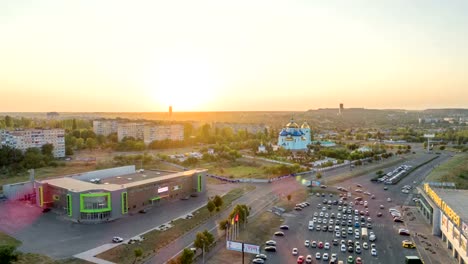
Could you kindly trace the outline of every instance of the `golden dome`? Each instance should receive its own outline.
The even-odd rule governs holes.
[[[302,129],[310,129],[310,127],[307,122],[304,122],[301,126]]]
[[[293,118],[292,117],[290,121],[286,126],[286,128],[299,128],[299,125],[296,123],[295,123]]]

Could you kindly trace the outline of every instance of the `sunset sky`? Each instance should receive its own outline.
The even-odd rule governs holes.
[[[0,6],[0,112],[41,111],[119,112],[166,111],[169,105],[173,105],[175,111],[225,111],[292,110],[297,111],[325,107],[338,107],[339,102],[348,107],[417,109],[451,107],[468,107],[468,0],[415,0],[363,1],[310,0],[186,1],[123,1],[109,0],[91,1],[2,0]]]

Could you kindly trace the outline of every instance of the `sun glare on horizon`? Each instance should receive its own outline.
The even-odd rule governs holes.
[[[215,99],[218,82],[216,81],[217,77],[213,70],[207,62],[200,59],[175,57],[168,59],[160,60],[153,69],[148,85],[152,95],[153,100],[162,106],[166,107],[170,105],[181,111],[196,111],[201,109],[212,100]]]

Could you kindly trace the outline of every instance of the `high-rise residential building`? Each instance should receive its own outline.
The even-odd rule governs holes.
[[[157,141],[169,139],[175,141],[184,140],[184,126],[179,124],[172,124],[170,125],[146,125],[144,128],[144,143],[147,144],[151,143],[153,141]]]
[[[93,123],[93,130],[96,135],[102,135],[107,136],[112,133],[117,133],[118,131],[118,122],[114,120],[94,120]]]
[[[145,124],[143,123],[119,123],[117,127],[117,129],[118,141],[122,141],[125,137],[132,137],[136,139],[141,139],[141,141],[144,137],[144,132]]]
[[[340,103],[339,106],[339,113],[337,114],[342,115],[344,111],[344,107],[343,103]]]
[[[0,131],[0,141],[1,145],[6,145],[24,151],[30,148],[40,148],[46,144],[50,144],[54,145],[53,154],[55,158],[65,157],[65,133],[64,129],[26,129],[24,130],[20,130],[8,131],[6,130]]]

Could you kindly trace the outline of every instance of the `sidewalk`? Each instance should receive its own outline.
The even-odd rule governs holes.
[[[77,258],[85,260],[93,263],[102,264],[115,264],[115,263],[98,258],[94,257],[95,256],[103,252],[111,249],[121,244],[106,244],[101,246],[84,252],[74,255],[75,258]]]
[[[440,263],[449,264],[453,263],[454,264],[458,263],[450,254],[449,250],[445,247],[441,238],[432,235],[432,227],[426,223],[420,214],[416,207],[411,206],[405,206],[405,214],[407,219],[406,224],[411,233],[413,234],[411,238],[416,244],[416,248],[420,256],[426,264],[438,264]]]

